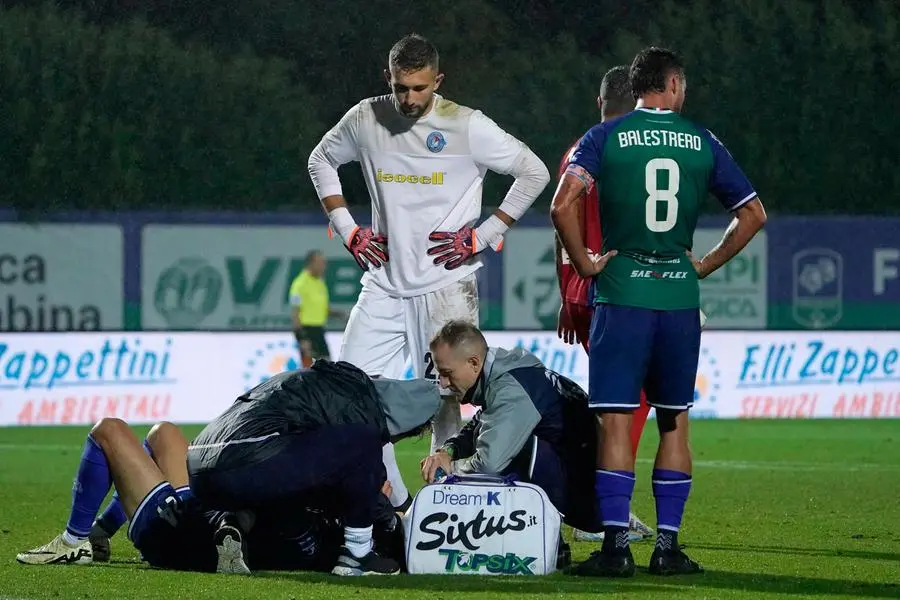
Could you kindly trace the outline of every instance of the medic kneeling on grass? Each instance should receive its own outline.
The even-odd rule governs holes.
[[[426,482],[432,483],[441,475],[465,475],[476,474],[513,475],[517,480],[535,484],[544,490],[567,524],[589,532],[602,531],[594,487],[595,457],[597,445],[597,420],[588,407],[587,395],[576,383],[548,369],[533,355],[522,349],[489,348],[481,331],[471,323],[451,320],[433,338],[430,346],[441,385],[463,395],[463,401],[482,408],[465,427],[433,454],[421,461],[421,473]],[[560,539],[559,568],[567,565],[569,553],[567,546]]]

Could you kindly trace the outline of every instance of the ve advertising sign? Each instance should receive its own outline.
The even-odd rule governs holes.
[[[320,249],[329,260],[325,278],[328,283],[332,307],[349,309],[355,302],[361,288],[359,268],[340,243],[328,239],[326,227],[302,226],[256,226],[252,227],[151,225],[144,228],[142,240],[142,324],[144,329],[269,330],[291,331],[289,292],[291,281],[302,271],[307,252]]]
[[[82,331],[115,330],[123,328],[123,235],[119,225],[46,224],[36,225],[0,224],[0,331]]]
[[[360,293],[362,270],[339,240],[328,238],[326,226],[280,226],[148,225],[143,230],[142,241],[141,292],[141,327],[146,330],[268,330],[291,331],[290,284],[303,268],[307,252],[321,250],[327,258],[326,279],[331,307],[349,313]],[[500,326],[499,288],[486,279],[491,268],[497,269],[500,260],[490,255],[478,275],[482,325],[490,323]]]

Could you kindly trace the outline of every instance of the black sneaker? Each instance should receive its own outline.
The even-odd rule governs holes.
[[[394,575],[400,574],[400,567],[398,563],[392,559],[383,557],[372,551],[360,558],[354,557],[346,547],[342,547],[336,564],[332,570],[332,574],[340,576]]]
[[[668,550],[662,550],[658,548],[654,550],[650,559],[648,570],[650,574],[663,576],[693,574],[704,572],[702,566],[688,557],[681,548]]]
[[[558,550],[556,569],[562,571],[570,567],[572,562],[571,555],[571,549],[569,544],[560,539]]]
[[[373,529],[373,533],[374,551],[380,556],[394,560],[402,570],[405,568],[405,539],[403,527],[398,516],[392,513],[394,520],[390,526],[385,527],[376,523]]]
[[[568,571],[570,575],[593,577],[620,577],[625,578],[635,576],[636,565],[629,547],[624,550],[612,552],[608,551],[594,551],[586,561],[572,567]]]
[[[236,525],[227,521],[223,521],[214,534],[214,539],[218,558],[216,572],[220,573],[250,575],[250,571],[245,560],[245,545],[242,533]]]
[[[108,562],[111,555],[111,546],[109,534],[97,523],[94,523],[88,537],[92,549],[94,562]]]

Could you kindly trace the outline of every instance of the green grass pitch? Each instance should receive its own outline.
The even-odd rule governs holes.
[[[527,598],[590,598],[599,594],[619,598],[671,599],[704,598],[900,598],[900,421],[696,421],[691,423],[696,473],[681,538],[689,553],[708,569],[700,576],[660,579],[640,570],[634,579],[619,581],[580,579],[559,575],[545,577],[411,576],[351,579],[296,573],[260,573],[247,577],[157,571],[142,565],[122,532],[113,540],[113,560],[106,565],[38,567],[17,564],[15,552],[47,542],[64,528],[70,499],[70,491],[86,428],[0,428],[0,599],[214,599],[267,600],[336,599],[447,600],[485,598],[520,600]],[[649,478],[655,433],[647,430],[639,461],[634,509],[650,523],[654,522]],[[416,466],[427,445],[423,439],[398,445],[398,457],[408,482],[417,486]],[[639,565],[647,565],[651,544],[636,544],[633,549]],[[582,559],[593,549],[589,543],[573,545],[576,560]],[[187,427],[189,438],[200,428]]]

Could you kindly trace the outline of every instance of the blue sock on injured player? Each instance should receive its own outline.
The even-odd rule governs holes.
[[[66,530],[69,536],[76,538],[86,538],[90,532],[95,517],[112,484],[111,475],[106,457],[100,446],[91,435],[88,435],[73,488],[73,498],[71,511]]]
[[[121,504],[118,493],[119,492],[115,491],[111,500],[101,515],[97,520],[97,523],[110,538],[126,523],[127,517]],[[152,458],[153,454],[152,449],[147,440],[144,440],[143,447],[146,453]]]
[[[108,537],[112,537],[127,521],[127,517],[122,506],[117,492],[114,492],[112,499],[106,507],[101,515],[97,520],[97,524],[101,527]]]
[[[653,491],[656,505],[658,532],[656,547],[661,550],[678,550],[678,533],[682,521],[685,505],[689,495],[692,481],[690,474],[678,471],[662,469],[654,469],[652,476]]]
[[[628,535],[630,504],[635,484],[635,476],[633,472],[620,470],[597,470],[595,474],[595,490],[599,505],[599,512],[601,516],[605,534],[603,544],[603,550],[622,550],[628,547]]]

